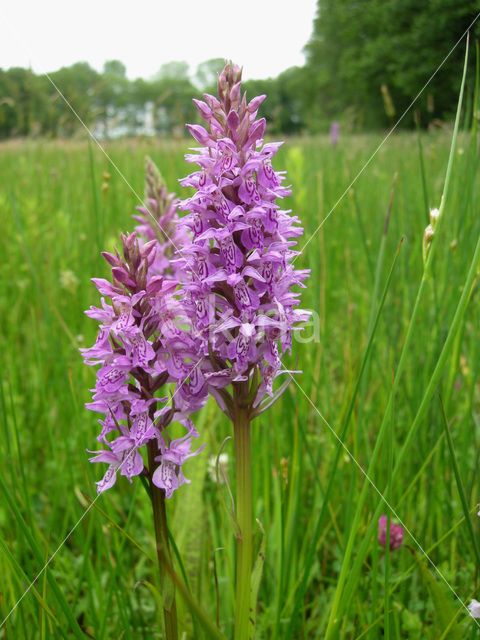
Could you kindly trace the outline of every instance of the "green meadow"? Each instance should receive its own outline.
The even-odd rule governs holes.
[[[424,269],[422,246],[430,208],[440,207],[452,139],[451,127],[432,132],[392,134],[365,168],[384,135],[343,135],[334,149],[326,137],[290,138],[276,157],[275,170],[286,169],[293,193],[287,204],[305,225],[297,264],[312,271],[301,304],[316,313],[301,342],[297,340],[284,366],[300,372],[279,401],[252,424],[255,549],[264,544],[265,560],[257,607],[257,639],[461,639],[478,637],[477,623],[464,607],[477,595],[479,562],[480,350],[479,260],[480,206],[479,153],[475,129],[460,129],[454,152],[449,190]],[[191,171],[183,158],[191,142],[138,139],[105,143],[108,157],[89,141],[13,141],[0,146],[1,285],[0,290],[0,600],[1,640],[79,638],[144,640],[162,637],[161,607],[155,597],[157,574],[151,506],[142,484],[121,479],[92,505],[104,466],[89,464],[87,449],[97,449],[98,415],[85,410],[96,371],[84,365],[77,349],[94,343],[98,326],[82,312],[100,299],[90,277],[109,277],[109,269],[99,252],[119,246],[119,233],[133,229],[132,215],[143,196],[144,155],[152,156],[172,192],[188,195],[176,181]],[[180,638],[213,638],[201,619],[204,614],[228,638],[233,637],[235,540],[229,513],[235,486],[231,425],[211,401],[195,421],[206,450],[184,466],[190,481],[167,502],[169,525],[175,544],[175,571],[191,597],[178,596]],[[386,513],[406,527],[403,546],[389,553],[378,542],[378,517]],[[214,470],[219,452],[229,455],[222,467],[228,482]],[[192,612],[188,600],[199,603],[200,612]]]

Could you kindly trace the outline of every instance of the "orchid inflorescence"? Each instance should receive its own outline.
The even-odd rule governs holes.
[[[265,96],[259,96],[248,102],[241,92],[241,68],[227,64],[218,81],[219,99],[206,93],[204,101],[194,101],[209,130],[199,125],[187,125],[191,135],[203,146],[186,156],[187,162],[196,163],[201,168],[180,181],[183,186],[195,188],[194,195],[180,203],[179,208],[189,212],[178,224],[191,230],[192,240],[181,250],[185,277],[184,289],[187,293],[196,334],[202,337],[203,355],[213,365],[213,371],[205,374],[210,393],[215,396],[221,408],[231,417],[233,413],[233,397],[225,391],[225,386],[236,383],[250,383],[249,396],[253,407],[258,407],[266,394],[273,396],[273,382],[280,373],[290,373],[281,369],[281,355],[291,348],[292,331],[301,328],[300,322],[309,319],[309,313],[297,309],[300,294],[292,291],[293,285],[301,285],[309,272],[293,267],[295,238],[302,234],[298,218],[290,215],[290,211],[282,210],[276,201],[290,195],[290,189],[283,185],[286,172],[274,172],[271,161],[282,143],[263,143],[265,119],[256,119],[258,110]]]
[[[291,348],[292,331],[299,329],[310,314],[297,308],[300,294],[291,290],[308,276],[308,271],[293,268],[295,238],[303,234],[298,220],[276,202],[292,193],[284,184],[286,173],[273,171],[272,159],[282,143],[263,143],[265,120],[256,116],[265,95],[248,102],[241,92],[241,69],[228,63],[218,79],[218,98],[205,94],[205,101],[193,100],[209,130],[199,125],[186,125],[201,146],[185,158],[201,168],[179,182],[185,187],[194,187],[196,193],[182,202],[170,195],[153,162],[147,157],[145,203],[134,217],[138,223],[132,235],[122,235],[123,254],[102,253],[112,268],[112,281],[92,279],[102,296],[102,308],[91,307],[87,315],[100,322],[100,333],[92,348],[82,350],[87,365],[100,365],[92,401],[87,408],[104,414],[99,441],[109,448],[95,453],[90,461],[110,464],[98,487],[99,493],[114,485],[118,471],[129,479],[144,472],[169,497],[185,480],[181,468],[190,453],[192,438],[199,436],[188,416],[203,406],[208,391],[231,418],[235,395],[225,391],[228,385],[246,384],[253,418],[280,396],[288,382],[273,393],[274,378],[289,371],[281,367],[281,355]],[[146,469],[140,450],[144,445],[155,441],[157,469]],[[175,420],[187,429],[183,438],[170,440],[166,427]],[[165,387],[171,382],[176,386],[171,404]],[[266,395],[272,396],[267,404],[261,404]],[[181,219],[177,209],[188,212]],[[117,435],[112,441],[107,438],[113,431]]]
[[[147,165],[147,199],[160,226],[170,224],[172,234],[162,244],[157,237],[150,238],[155,231],[143,209],[142,225],[132,235],[121,235],[123,255],[103,252],[103,256],[111,266],[112,281],[94,278],[94,282],[101,295],[110,298],[111,305],[102,296],[100,309],[92,306],[85,314],[100,322],[100,332],[93,347],[81,350],[88,365],[101,365],[93,392],[93,401],[85,406],[89,409],[104,414],[99,441],[111,450],[96,451],[91,462],[105,462],[110,465],[97,487],[99,493],[114,486],[118,471],[129,479],[146,471],[140,449],[149,443],[155,444],[157,466],[152,475],[153,483],[164,490],[167,498],[186,480],[182,472],[182,466],[186,459],[199,453],[190,451],[192,441],[198,434],[188,416],[206,402],[205,386],[198,383],[198,341],[181,326],[188,324],[174,275],[167,257],[183,234],[171,225],[177,216],[175,204],[170,197],[165,198],[151,160]],[[177,421],[188,431],[182,438],[170,440],[166,431],[169,423]],[[176,385],[171,404],[165,387],[169,382]],[[111,442],[106,438],[113,432],[118,435]]]

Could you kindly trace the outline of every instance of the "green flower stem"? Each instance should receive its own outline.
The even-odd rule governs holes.
[[[175,596],[175,587],[165,567],[164,559],[168,562],[170,566],[173,566],[168,538],[168,534],[165,499],[165,492],[152,483],[151,476],[156,465],[155,458],[158,454],[158,450],[156,441],[151,441],[147,444],[149,467],[151,472],[150,479],[150,494],[153,512],[157,556],[160,579],[160,585],[162,598],[166,640],[178,640],[177,619]]]
[[[245,408],[236,406],[233,417],[234,429],[234,439],[236,474],[236,519],[239,529],[237,540],[236,575],[236,589],[235,640],[248,640],[249,636],[250,600],[250,585],[252,566],[252,496],[251,473],[251,445],[250,434],[251,428],[249,410]]]

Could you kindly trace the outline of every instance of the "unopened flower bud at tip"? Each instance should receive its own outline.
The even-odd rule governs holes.
[[[429,250],[433,240],[435,234],[434,227],[430,223],[426,228],[424,232],[422,249],[423,259],[424,264],[426,262]]]
[[[434,228],[438,220],[440,213],[439,209],[437,208],[435,208],[430,210],[430,223]]]

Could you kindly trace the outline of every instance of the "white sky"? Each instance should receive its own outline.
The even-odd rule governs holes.
[[[128,78],[151,77],[166,61],[183,60],[189,63],[192,76],[198,63],[217,57],[231,59],[244,68],[244,79],[273,77],[289,67],[304,64],[303,48],[311,36],[316,7],[316,0],[184,0],[138,0],[129,3],[109,0],[85,0],[78,2],[66,0],[18,0],[12,3],[4,0],[0,15],[0,68],[6,69],[13,66],[31,67],[36,73],[52,71],[79,61],[86,61],[99,72],[106,60],[119,59],[126,65]]]

